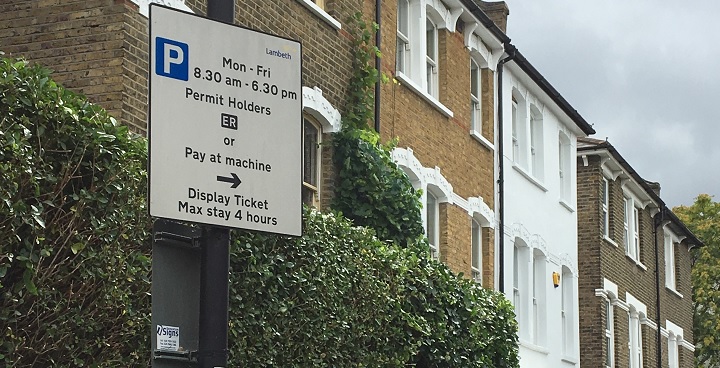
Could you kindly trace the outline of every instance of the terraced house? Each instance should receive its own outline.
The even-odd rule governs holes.
[[[659,195],[659,185],[643,179],[609,142],[585,138],[579,140],[577,153],[580,275],[580,343],[583,348],[580,358],[583,367],[628,368],[652,367],[689,368],[694,366],[693,313],[690,276],[691,264],[690,248],[703,245],[668,208]]]
[[[571,367],[580,365],[578,294],[578,282],[579,276],[576,229],[578,216],[576,192],[575,155],[578,139],[594,133],[593,129],[561,95],[551,86],[513,45],[507,48],[500,94],[503,102],[501,110],[502,151],[499,156],[500,206],[498,210],[500,221],[499,249],[503,250],[504,257],[500,258],[506,272],[500,273],[505,293],[514,302],[519,328],[521,367]]]
[[[392,76],[395,82],[384,85],[381,90],[380,132],[384,139],[399,138],[399,145],[393,153],[394,159],[410,178],[415,188],[422,191],[423,221],[433,257],[447,264],[456,272],[461,272],[487,287],[495,287],[494,209],[495,101],[496,68],[498,59],[503,52],[502,40],[483,25],[490,23],[477,3],[461,1],[384,1],[381,23],[381,52],[395,56],[382,58],[381,71]]]

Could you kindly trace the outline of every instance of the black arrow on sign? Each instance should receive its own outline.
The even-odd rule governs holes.
[[[236,188],[241,184],[241,180],[239,178],[235,173],[231,173],[232,177],[217,176],[217,181],[230,183],[234,184],[230,187],[232,188]]]

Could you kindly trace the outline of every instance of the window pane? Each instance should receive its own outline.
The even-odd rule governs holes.
[[[436,61],[436,37],[437,37],[435,25],[428,19],[426,19],[426,39],[427,53],[427,57],[433,61]]]
[[[433,65],[429,63],[426,66],[426,71],[427,89],[427,93],[432,95],[434,87],[433,86],[433,74],[432,69],[433,71]]]
[[[477,64],[474,60],[471,60],[471,94],[475,97],[479,99],[480,95],[479,90],[480,92],[480,72],[479,68]]]
[[[405,57],[406,52],[405,48],[407,43],[399,37],[397,39],[396,66],[397,70],[406,73],[406,67],[405,63],[406,55]]]
[[[512,128],[512,133],[513,155],[513,161],[519,161],[519,148],[518,135],[517,108],[517,104],[513,99],[512,108],[511,120]]]
[[[397,21],[398,29],[403,35],[407,37],[409,33],[408,19],[409,9],[409,5],[407,0],[399,0],[398,3]]]
[[[439,228],[438,230],[437,215],[438,217],[437,208],[437,200],[435,196],[429,192],[427,194],[426,206],[427,224],[427,237],[430,244],[432,254],[431,255],[433,259],[438,257],[438,235]]]
[[[481,284],[482,276],[482,257],[481,253],[482,249],[482,229],[479,223],[473,219],[471,220],[472,226],[472,247],[471,251],[472,255],[472,262],[471,267],[473,280]]]
[[[304,119],[304,135],[303,158],[303,181],[313,186],[317,187],[317,169],[318,159],[317,155],[318,145],[318,140],[319,130],[309,121]]]

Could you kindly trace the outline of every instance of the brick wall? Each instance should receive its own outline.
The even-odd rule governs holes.
[[[147,20],[137,12],[137,6],[128,1],[116,0],[47,0],[39,1],[9,0],[0,3],[0,49],[11,56],[24,57],[30,61],[44,65],[55,71],[54,77],[60,84],[88,96],[90,100],[103,106],[119,121],[130,126],[135,131],[144,132],[146,128],[147,60]]]

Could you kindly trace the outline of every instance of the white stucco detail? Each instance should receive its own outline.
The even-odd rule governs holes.
[[[493,69],[496,67],[489,62],[492,56],[490,52],[486,46],[478,35],[474,33],[471,33],[466,36],[466,46],[470,51],[474,58],[478,63],[481,68],[485,68],[489,67]]]
[[[562,265],[570,269],[574,276],[577,278],[579,274],[575,261],[571,255],[567,253],[564,253],[559,255],[561,265]]]
[[[439,0],[426,0],[427,9],[427,13],[430,18],[435,22],[438,29],[443,29],[448,28],[449,32],[454,32],[454,24],[451,23],[452,15],[449,9]],[[457,14],[458,17],[461,14]]]
[[[537,234],[533,234],[531,237],[531,242],[530,244],[533,249],[539,249],[543,254],[548,255],[548,251],[547,246],[545,241],[541,236]]]
[[[491,208],[484,202],[482,197],[468,197],[469,208],[468,213],[473,217],[478,217],[475,215],[478,215],[484,219],[486,223],[481,222],[481,226],[485,227],[488,226],[492,226],[495,222],[494,214]]]
[[[339,111],[333,107],[331,103],[326,99],[323,96],[322,90],[317,87],[311,88],[303,86],[302,88],[303,102],[303,110],[311,115],[321,123],[322,127],[323,133],[332,133],[340,131],[341,126],[341,115]]]
[[[409,177],[415,189],[420,189],[425,186],[423,172],[424,167],[415,156],[411,148],[404,149],[402,148],[395,148],[391,153],[391,157],[396,164],[402,168]]]
[[[164,5],[173,8],[181,10],[188,12],[193,12],[190,8],[185,5],[184,0],[130,0],[139,6],[139,12],[146,17],[150,16],[149,15],[149,4],[154,3]]]
[[[641,317],[646,318],[647,316],[647,309],[646,305],[638,300],[638,299],[628,292],[626,292],[626,296],[625,301],[627,305],[632,309],[630,310],[635,310]]]
[[[613,299],[617,299],[618,297],[618,288],[617,284],[614,283],[606,278],[604,278],[604,289]]]
[[[530,234],[528,230],[521,224],[517,223],[512,225],[512,227],[513,233],[512,231],[513,238],[520,238],[526,244],[531,244]]]
[[[440,168],[436,167],[432,168],[423,168],[424,182],[429,186],[433,186],[427,190],[433,190],[433,193],[437,196],[440,203],[447,202],[452,204],[453,194],[453,189],[451,185],[440,172]],[[440,193],[436,192],[439,190]]]

